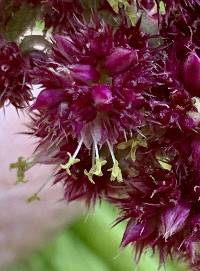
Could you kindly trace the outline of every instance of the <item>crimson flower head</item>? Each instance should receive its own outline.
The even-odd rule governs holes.
[[[116,152],[117,145],[127,137],[135,132],[144,123],[144,115],[141,109],[145,101],[140,92],[143,87],[153,84],[148,77],[146,81],[142,81],[144,69],[151,70],[151,53],[147,49],[146,56],[147,60],[144,64],[143,57],[144,47],[141,52],[119,36],[115,34],[115,29],[98,18],[94,18],[88,23],[77,21],[77,31],[69,35],[55,35],[53,47],[47,64],[35,67],[34,76],[43,88],[31,109],[39,111],[34,118],[32,127],[42,141],[38,150],[43,151],[49,150],[47,157],[53,156],[62,165],[58,175],[59,180],[64,179],[65,187],[69,187],[68,182],[76,186],[76,178],[83,180],[82,191],[79,195],[85,194],[86,187],[94,187],[91,191],[95,192],[99,184],[108,188],[112,183],[118,187],[123,178],[122,170]],[[73,140],[70,150],[65,152],[65,156],[59,156],[67,142]],[[74,198],[66,189],[67,200]],[[83,162],[87,154],[87,163]],[[51,144],[52,149],[45,148]],[[76,173],[81,176],[75,178]],[[104,177],[106,181],[102,181]]]

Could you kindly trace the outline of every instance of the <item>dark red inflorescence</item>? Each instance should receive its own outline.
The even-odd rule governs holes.
[[[132,25],[121,8],[119,9],[120,19],[116,24],[112,24],[93,13],[89,20],[85,18],[81,9],[77,8],[70,27],[64,27],[63,22],[71,16],[62,5],[54,9],[62,26],[62,34],[55,30],[52,47],[44,58],[32,55],[30,63],[34,64],[29,75],[33,82],[41,84],[42,90],[32,106],[32,113],[30,125],[31,133],[38,138],[39,143],[35,153],[35,162],[56,164],[55,182],[63,182],[66,201],[84,199],[89,206],[98,199],[106,198],[121,209],[121,215],[117,221],[127,220],[128,224],[121,245],[135,244],[136,250],[136,259],[139,260],[141,253],[148,246],[159,251],[161,264],[165,262],[167,256],[181,257],[186,260],[195,268],[199,267],[200,184],[199,180],[200,140],[200,53],[199,49],[200,39],[199,13],[200,9],[200,1],[172,0],[156,1],[137,1],[138,15],[137,24]],[[142,16],[152,16],[149,22],[156,23],[159,33],[142,32]],[[67,1],[66,5],[70,5],[69,12],[73,11],[77,2]],[[45,24],[57,27],[57,21]],[[58,5],[58,1],[52,1],[52,6]],[[157,8],[156,13],[150,13]]]

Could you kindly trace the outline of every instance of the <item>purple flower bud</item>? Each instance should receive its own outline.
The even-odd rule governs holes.
[[[190,211],[190,207],[188,204],[182,203],[181,204],[179,203],[174,207],[166,209],[166,211],[162,214],[161,219],[161,231],[163,235],[166,240],[175,233],[179,231],[183,228],[185,222],[189,215]]]
[[[119,48],[115,48],[115,50],[108,56],[107,56],[105,60],[105,65],[104,63],[106,70],[111,74],[115,74],[124,71],[130,67],[128,66],[135,65],[136,65],[138,61],[138,56],[136,50],[127,49],[118,47]]]
[[[195,125],[195,120],[192,119],[192,117],[188,116],[184,117],[181,119],[180,117],[180,126],[183,131],[188,130],[190,130],[195,129],[196,123]]]
[[[68,57],[68,55],[73,56],[73,54],[77,53],[77,49],[74,44],[72,40],[69,37],[57,34],[56,35],[55,33],[54,38],[56,45],[57,50],[59,50],[59,51],[64,57]]]
[[[181,105],[185,107],[185,106],[187,106],[185,105],[190,103],[190,98],[191,100],[189,93],[186,91],[181,89],[177,90],[178,89],[174,90],[171,94],[170,92],[170,99],[171,103],[174,107],[178,105]]]
[[[195,227],[198,227],[200,230],[200,215],[195,215],[193,216],[192,216],[190,220],[190,224],[192,225],[194,231]]]
[[[98,35],[91,40],[90,45],[92,52],[96,55],[100,57],[105,56],[109,54],[113,44],[112,33],[106,33],[102,32],[104,33],[98,33]]]
[[[71,75],[77,80],[82,81],[86,83],[89,81],[98,81],[99,79],[99,74],[94,67],[90,65],[78,64],[73,64],[75,65],[70,65],[69,68],[71,72]]]
[[[155,3],[155,1],[153,0],[141,0],[141,3],[144,8],[148,10],[150,10],[154,7]]]
[[[194,139],[192,142],[191,147],[192,145],[192,156],[195,169],[200,173],[200,139]]]
[[[171,109],[165,108],[164,109],[159,111],[157,114],[157,120],[164,125],[169,125],[170,119],[172,114]]]
[[[184,84],[189,93],[190,93],[195,96],[199,96],[200,94],[200,59],[196,53],[194,52],[190,52],[192,53],[189,53],[183,65],[183,74],[182,72],[183,80]]]
[[[122,245],[123,247],[129,244],[129,243],[145,239],[147,237],[154,231],[154,227],[152,226],[148,223],[140,223],[136,224],[134,220],[130,220],[130,221],[127,226],[121,243],[121,247]]]
[[[95,107],[99,110],[102,111],[107,111],[109,109],[112,102],[112,95],[111,90],[109,86],[104,84],[105,85],[101,84],[103,85],[98,85],[94,87],[93,87],[92,91],[92,95],[94,102]]]
[[[43,109],[47,109],[51,107],[55,106],[60,103],[63,99],[64,95],[64,92],[62,90],[58,89],[46,89],[42,91],[41,91],[32,107],[32,109],[39,109],[37,110]]]
[[[194,186],[193,191],[194,191],[193,195],[194,193],[194,196],[198,196],[199,200],[200,198],[200,186],[199,185],[195,185],[197,186]]]

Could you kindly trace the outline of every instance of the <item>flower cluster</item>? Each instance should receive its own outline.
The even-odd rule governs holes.
[[[136,45],[131,47],[131,41],[127,40],[129,30],[126,35],[122,34],[123,30],[115,32],[113,28],[101,20],[96,18],[87,25],[77,22],[77,32],[71,36],[55,35],[52,51],[46,64],[35,67],[33,77],[38,79],[37,83],[43,84],[43,88],[32,108],[41,112],[35,117],[31,126],[35,133],[39,133],[41,140],[39,151],[43,153],[48,150],[46,157],[52,156],[51,151],[55,159],[60,159],[61,169],[58,173],[56,180],[64,179],[65,183],[67,199],[74,198],[78,190],[91,201],[95,197],[86,191],[87,186],[95,194],[100,188],[104,190],[111,185],[110,181],[118,187],[118,182],[122,182],[122,172],[114,149],[117,144],[134,133],[144,122],[144,114],[140,109],[146,101],[138,90],[153,83],[151,75],[144,77],[152,68],[150,64],[152,57],[144,42],[144,46],[139,53]],[[146,61],[143,60],[143,52],[146,52]],[[74,189],[73,185],[80,186],[80,189]],[[51,149],[44,147],[51,144]],[[84,181],[75,182],[78,178]],[[130,84],[135,85],[135,91]],[[66,152],[66,147],[71,149]],[[74,184],[68,186],[68,182]]]
[[[140,0],[128,2],[125,12],[121,1],[115,1],[120,6],[113,12],[106,1],[100,1],[100,9],[107,9],[115,18],[114,22],[101,17],[94,12],[90,13],[84,12],[80,1],[46,1],[43,7],[50,5],[50,12],[45,20],[46,28],[53,27],[52,46],[46,53],[33,53],[28,56],[29,70],[28,77],[32,83],[41,84],[41,91],[31,108],[30,134],[38,138],[38,145],[34,154],[32,163],[49,163],[55,165],[55,183],[62,182],[64,187],[64,196],[67,201],[82,199],[89,205],[94,204],[97,199],[105,199],[118,206],[121,212],[117,222],[124,220],[128,221],[121,245],[125,246],[131,243],[136,246],[136,261],[140,259],[141,254],[147,246],[160,252],[160,262],[164,263],[168,256],[181,257],[189,262],[194,269],[199,267],[200,258],[199,249],[200,210],[199,206],[200,192],[200,135],[200,34],[200,2],[196,0],[184,0],[146,1]],[[74,13],[72,22],[65,26],[65,22],[69,22],[70,12]],[[150,31],[145,31],[144,22],[148,22]]]

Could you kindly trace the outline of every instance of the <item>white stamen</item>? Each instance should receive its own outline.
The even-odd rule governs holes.
[[[95,163],[95,148],[93,143],[92,150],[92,167]]]
[[[94,137],[93,138],[93,143],[95,150],[96,158],[99,159],[99,153],[97,143]]]
[[[76,157],[78,154],[81,148],[83,142],[83,138],[81,138],[80,142],[79,142],[77,147],[72,157],[72,158],[76,158]]]
[[[112,159],[114,163],[116,160],[113,149],[109,141],[107,139],[107,143]]]
[[[127,142],[127,139],[126,132],[127,131],[123,130],[125,142]]]

